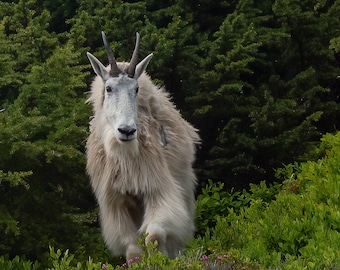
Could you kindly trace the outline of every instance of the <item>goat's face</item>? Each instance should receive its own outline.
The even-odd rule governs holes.
[[[140,38],[138,32],[136,36],[136,45],[129,65],[126,71],[122,71],[118,67],[112,51],[109,46],[104,32],[102,32],[103,41],[108,55],[110,65],[110,69],[107,69],[96,57],[89,53],[87,55],[96,74],[102,78],[104,85],[104,94],[103,111],[112,128],[117,139],[124,142],[134,140],[137,136],[137,132],[136,119],[137,115],[136,104],[136,98],[138,91],[138,79],[146,68],[153,55],[151,53],[138,64],[138,58],[139,42]]]
[[[136,79],[130,78],[126,75],[121,75],[118,77],[109,78],[105,83],[104,91],[105,91],[104,97],[103,108],[103,112],[113,129],[114,133],[116,137],[119,141],[129,141],[135,139],[137,135],[136,116],[137,116],[136,107],[136,98],[138,91],[138,83]]]

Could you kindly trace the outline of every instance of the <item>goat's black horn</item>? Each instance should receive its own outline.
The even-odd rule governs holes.
[[[136,41],[134,50],[131,58],[130,63],[128,67],[128,76],[132,78],[133,77],[134,77],[136,66],[138,63],[138,57],[140,41],[140,36],[138,32],[136,34]]]
[[[109,43],[104,32],[102,30],[102,37],[103,41],[108,57],[109,63],[111,67],[110,71],[110,75],[113,77],[118,77],[118,76],[120,73],[121,72],[118,67],[113,53],[109,45]]]

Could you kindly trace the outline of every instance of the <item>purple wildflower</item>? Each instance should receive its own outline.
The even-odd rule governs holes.
[[[208,256],[206,255],[202,255],[201,259],[203,262],[207,262],[208,260]]]

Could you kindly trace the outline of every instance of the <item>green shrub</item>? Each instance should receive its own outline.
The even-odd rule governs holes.
[[[0,269],[9,270],[15,269],[34,270],[38,269],[57,270],[121,270],[128,269],[159,270],[157,269],[171,270],[175,269],[182,270],[192,269],[193,270],[205,270],[210,269],[219,270],[234,269],[232,270],[245,269],[260,269],[256,264],[246,264],[229,255],[216,253],[208,256],[204,254],[202,248],[189,249],[182,255],[175,259],[171,260],[166,256],[157,251],[157,243],[151,243],[146,246],[143,244],[145,240],[141,239],[140,244],[144,251],[139,261],[132,262],[129,266],[125,262],[120,265],[111,264],[106,262],[96,262],[91,258],[84,262],[77,262],[74,255],[67,250],[63,252],[50,247],[49,257],[48,258],[49,264],[47,267],[43,267],[37,262],[33,263],[22,258],[16,257],[12,260],[9,260],[8,257],[0,256]]]
[[[24,270],[33,270],[40,269],[40,265],[38,262],[34,262],[34,263],[25,259],[26,258],[21,258],[18,256],[17,256],[11,260],[7,257],[9,256],[0,256],[0,269],[9,270],[19,270],[17,269]]]
[[[202,193],[198,196],[196,204],[196,218],[197,234],[204,235],[207,228],[216,226],[217,217],[231,215],[235,213],[239,214],[244,207],[250,205],[251,201],[261,199],[265,202],[268,202],[275,198],[275,195],[279,192],[281,185],[277,183],[271,184],[268,188],[263,180],[259,185],[250,184],[250,190],[236,191],[228,192],[224,190],[224,183],[214,183],[209,178],[208,183],[204,189],[202,189]]]
[[[227,208],[227,214],[213,217],[216,221],[215,228],[207,230],[206,235],[196,241],[210,250],[215,249],[226,250],[243,261],[256,261],[266,267],[281,267],[289,269],[339,269],[340,265],[340,139],[340,133],[333,135],[324,135],[320,148],[327,154],[317,161],[289,165],[278,171],[278,176],[287,178],[282,185],[281,189],[275,196],[274,200],[268,201],[261,194],[271,193],[274,188],[268,188],[263,185],[251,190],[244,206],[235,210],[227,205],[222,207]],[[215,213],[219,211],[215,209]]]

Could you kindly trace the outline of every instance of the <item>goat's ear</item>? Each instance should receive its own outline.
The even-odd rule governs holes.
[[[135,71],[134,78],[137,79],[138,79],[143,72],[144,72],[150,61],[153,55],[152,53],[150,54],[146,57],[139,63],[137,65]]]
[[[96,74],[100,76],[103,80],[104,81],[108,80],[109,78],[109,71],[107,71],[106,67],[93,55],[91,53],[87,52],[87,56],[90,62],[92,67]]]

